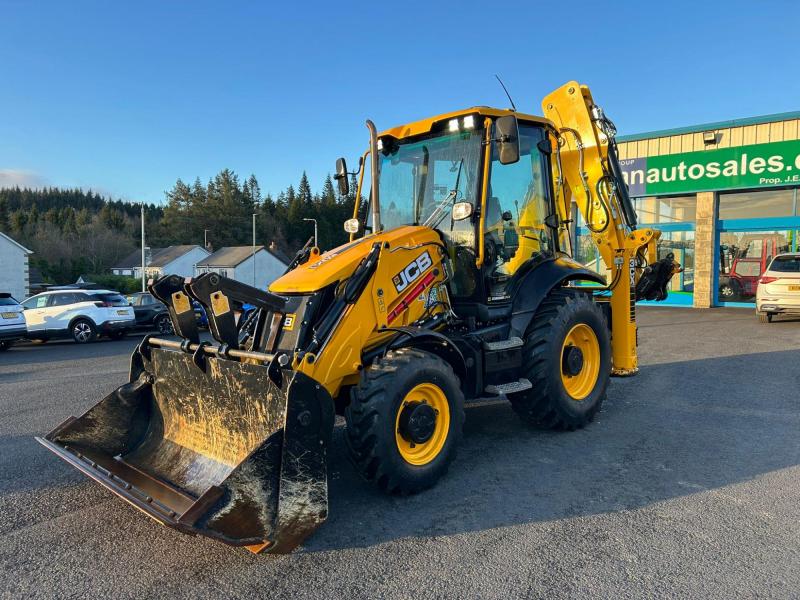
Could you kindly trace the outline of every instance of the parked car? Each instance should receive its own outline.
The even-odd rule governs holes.
[[[7,350],[14,342],[25,338],[27,330],[23,313],[23,307],[12,297],[10,293],[0,292],[0,352]]]
[[[55,338],[71,338],[78,343],[92,342],[99,335],[104,335],[114,339],[119,339],[136,326],[134,310],[126,299],[117,292],[109,290],[70,289],[43,292],[22,302],[27,329],[27,338],[43,341]]]
[[[134,310],[137,328],[155,329],[160,334],[165,335],[169,335],[173,333],[173,328],[167,307],[150,293],[146,292],[140,292],[131,294],[126,297],[132,306]]]
[[[196,301],[192,301],[193,310],[195,315],[196,322],[199,327],[208,328],[208,320],[206,312],[204,308],[200,303]]]
[[[765,323],[771,322],[775,315],[784,314],[795,314],[800,315],[800,253],[784,253],[776,256],[771,262],[759,280],[756,296],[756,311],[760,322]]]

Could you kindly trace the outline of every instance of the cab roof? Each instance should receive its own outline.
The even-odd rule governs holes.
[[[379,137],[386,136],[391,136],[399,139],[429,133],[438,123],[471,114],[492,117],[500,117],[514,114],[520,121],[536,123],[555,127],[553,122],[543,117],[518,112],[508,109],[499,109],[483,106],[478,106],[455,111],[397,126],[387,129],[379,133]]]

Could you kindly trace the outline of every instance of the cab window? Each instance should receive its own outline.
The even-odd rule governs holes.
[[[545,132],[541,127],[519,124],[520,158],[518,162],[506,165],[500,163],[496,148],[492,155],[491,172],[486,204],[485,229],[485,246],[487,259],[494,260],[494,271],[497,276],[510,276],[527,260],[537,255],[551,255],[554,251],[554,242],[551,229],[544,224],[544,220],[550,213],[550,190],[547,167],[547,158],[538,148],[537,144],[545,138]]]

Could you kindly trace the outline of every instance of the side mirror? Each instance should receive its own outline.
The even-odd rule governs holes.
[[[498,118],[495,123],[496,133],[496,141],[498,144],[498,150],[499,162],[504,165],[516,163],[520,157],[518,123],[515,115],[509,115]]]
[[[342,196],[347,196],[349,193],[349,182],[346,162],[343,157],[336,160],[336,172],[333,178],[337,181],[339,193]]]
[[[544,224],[549,227],[553,229],[557,229],[559,227],[560,223],[559,217],[555,214],[551,214],[544,218]]]
[[[459,202],[454,204],[451,213],[453,221],[460,221],[465,219],[471,216],[473,212],[473,205],[469,202]]]
[[[359,223],[358,219],[352,218],[344,221],[344,228],[345,232],[352,234],[358,233],[359,229]]]

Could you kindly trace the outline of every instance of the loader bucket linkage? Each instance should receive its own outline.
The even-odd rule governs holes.
[[[78,418],[72,417],[38,441],[61,458],[159,522],[183,532],[207,536],[254,551],[291,552],[327,518],[327,447],[333,427],[333,402],[324,387],[305,374],[278,367],[279,356],[226,349],[214,355],[211,346],[147,338],[133,352],[129,380]],[[245,361],[233,355],[246,355]]]

